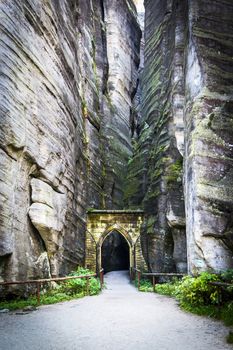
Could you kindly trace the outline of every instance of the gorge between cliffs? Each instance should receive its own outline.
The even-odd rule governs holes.
[[[138,1],[126,0],[5,0],[0,2],[0,237],[0,281],[21,280],[64,276],[77,267],[85,264],[85,243],[88,213],[95,209],[104,210],[139,210],[144,212],[140,235],[142,252],[148,271],[198,274],[203,271],[217,272],[233,268],[233,18],[233,4],[231,0],[144,0],[144,9]]]

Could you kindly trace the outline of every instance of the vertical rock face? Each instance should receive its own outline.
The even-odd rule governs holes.
[[[128,192],[129,204],[135,206],[142,205],[147,215],[144,225],[143,234],[143,240],[144,250],[150,269],[158,271],[165,271],[172,270],[176,267],[178,271],[184,271],[186,267],[185,234],[184,206],[182,190],[182,167],[183,143],[183,113],[182,106],[184,90],[182,75],[183,67],[184,33],[186,7],[182,1],[177,9],[173,2],[149,1],[145,1],[145,63],[142,80],[142,98],[140,128],[140,135],[135,148],[135,154],[129,167]]]
[[[220,270],[233,267],[233,247],[232,243],[233,231],[232,215],[233,207],[233,195],[232,188],[233,180],[232,147],[233,135],[232,131],[233,111],[233,86],[232,63],[233,49],[232,45],[233,25],[232,21],[233,9],[232,1],[196,1],[190,2],[189,11],[189,35],[187,47],[187,61],[185,74],[186,82],[186,114],[185,118],[186,132],[186,168],[185,172],[187,229],[189,271],[194,272],[209,269]]]
[[[6,0],[0,4],[1,25],[0,76],[1,93],[0,98],[0,181],[0,276],[4,279],[25,279],[31,277],[42,277],[66,273],[83,261],[86,211],[88,207],[120,206],[122,201],[121,179],[119,174],[123,175],[128,156],[131,152],[130,133],[130,110],[136,82],[136,72],[139,54],[140,30],[135,18],[135,9],[132,1],[103,1],[99,0],[63,1],[11,1]],[[112,50],[116,42],[119,48],[117,52]]]
[[[107,85],[110,108],[109,112],[104,112],[104,135],[106,136],[108,148],[106,160],[106,174],[105,183],[106,193],[110,193],[111,198],[106,198],[106,208],[118,208],[123,206],[123,194],[126,175],[126,167],[128,160],[132,153],[130,123],[129,117],[132,111],[132,100],[136,91],[137,81],[137,71],[140,60],[140,45],[141,33],[137,19],[136,9],[132,0],[130,1],[104,0],[105,10],[105,16],[107,29],[106,33],[107,47],[107,55],[109,64],[108,79]]]
[[[139,66],[141,33],[133,0],[26,0],[5,0],[0,3],[0,163],[0,279],[22,279],[64,274],[83,262],[86,213],[87,208],[120,208],[124,205],[133,208],[143,207],[145,214],[141,243],[150,270],[186,272],[188,259],[188,271],[194,273],[208,269],[217,271],[233,266],[233,194],[232,190],[233,176],[232,159],[233,137],[232,129],[233,103],[232,43],[233,27],[232,23],[233,7],[232,1],[189,0],[145,0],[145,56],[140,65],[141,78],[139,83],[137,71]]]
[[[233,194],[232,189],[233,178],[232,167],[232,91],[233,86],[232,65],[232,22],[233,6],[231,1],[179,1],[175,0],[161,1],[146,0],[145,5],[145,65],[142,82],[142,99],[140,129],[140,135],[137,141],[134,154],[130,163],[126,197],[128,204],[135,207],[142,206],[147,215],[144,225],[144,252],[150,268],[156,270],[171,270],[175,268],[179,271],[186,271],[186,238],[188,250],[188,271],[194,273],[208,269],[217,271],[233,266],[232,247],[233,228],[232,223]]]

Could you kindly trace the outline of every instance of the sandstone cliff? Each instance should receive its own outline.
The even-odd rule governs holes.
[[[129,205],[143,207],[146,213],[143,232],[144,253],[151,269],[167,271],[171,270],[186,271],[186,242],[187,240],[188,271],[194,273],[209,269],[216,271],[233,267],[232,242],[232,211],[233,207],[232,184],[232,91],[232,36],[233,32],[232,21],[233,7],[231,1],[207,1],[195,0],[191,2],[174,0],[168,1],[145,0],[145,65],[142,81],[142,98],[140,128],[140,135],[137,141],[134,154],[130,162],[126,198]]]
[[[233,5],[231,0],[192,0],[145,0],[145,30],[140,52],[141,33],[133,0],[5,0],[0,3],[0,124],[0,279],[23,279],[65,274],[84,261],[84,246],[87,208],[144,208],[145,214],[142,235],[143,250],[149,269],[159,271],[199,272],[203,270],[222,270],[233,266],[233,195],[232,138],[233,84],[232,67]]]
[[[130,127],[129,123],[132,100],[136,84],[139,59],[140,29],[136,20],[135,9],[132,1],[70,0],[59,1],[7,0],[0,3],[1,28],[0,69],[1,98],[0,103],[0,159],[1,163],[0,182],[0,275],[2,279],[25,279],[64,274],[83,262],[84,254],[84,238],[86,210],[90,207],[119,207],[122,201],[122,182],[128,158],[131,152]]]

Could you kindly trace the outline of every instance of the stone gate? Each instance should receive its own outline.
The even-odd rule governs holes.
[[[102,246],[105,239],[109,235],[114,231],[116,231],[124,237],[129,246],[129,254],[130,268],[135,267],[139,269],[146,269],[146,264],[142,253],[140,235],[140,230],[143,218],[143,211],[123,210],[94,210],[88,213],[86,236],[85,253],[85,266],[94,271],[99,271],[102,266],[101,255]]]

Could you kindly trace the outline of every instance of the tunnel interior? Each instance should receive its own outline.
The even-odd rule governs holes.
[[[123,235],[116,231],[112,231],[106,238],[103,243],[102,248],[101,256],[102,260],[102,266],[105,272],[124,270],[128,270],[130,266],[129,255],[129,246],[126,240]]]

